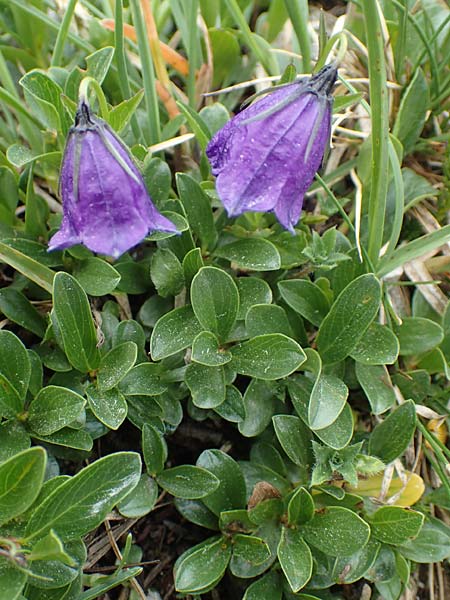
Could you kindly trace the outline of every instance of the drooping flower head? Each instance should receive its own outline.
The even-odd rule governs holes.
[[[329,143],[331,128],[332,97],[331,92],[337,76],[337,69],[328,64],[315,75],[281,87],[243,110],[228,122],[211,140],[206,150],[216,181],[217,192],[229,216],[235,216],[247,211],[273,211],[281,224],[293,233],[300,216],[304,196],[321,164],[324,153]]]
[[[51,238],[48,250],[62,249],[78,244],[83,244],[92,251],[111,256],[116,258],[140,242],[151,231],[177,232],[175,225],[158,211],[152,202],[140,172],[134,163],[126,147],[106,123],[92,114],[86,101],[81,100],[75,118],[75,125],[70,129],[63,157],[60,176],[60,192],[63,203],[63,218],[60,230]]]

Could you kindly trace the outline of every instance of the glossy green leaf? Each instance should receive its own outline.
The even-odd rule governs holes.
[[[300,525],[309,521],[313,518],[314,512],[314,502],[310,493],[303,487],[299,487],[291,497],[288,504],[288,523],[291,525]]]
[[[142,431],[142,448],[145,464],[148,471],[151,475],[155,475],[163,471],[165,463],[167,459],[167,445],[163,436],[156,428],[149,424],[144,424]]]
[[[46,454],[43,448],[39,447],[33,447],[19,453],[9,459],[0,465],[0,524],[7,522],[24,512],[33,502],[38,495],[43,482],[46,463]]]
[[[162,297],[174,296],[181,292],[184,286],[184,275],[182,266],[176,255],[169,248],[158,248],[152,256],[150,275],[158,294]]]
[[[23,425],[16,420],[12,419],[8,421],[3,421],[0,425],[0,463],[2,463],[20,452],[29,448],[31,442],[30,437]]]
[[[141,472],[141,462],[138,454],[131,452],[118,452],[97,460],[63,483],[40,504],[33,513],[27,525],[26,534],[28,538],[42,538],[53,528],[62,540],[73,539],[84,535],[99,525],[116,504],[122,500],[138,483]]]
[[[13,564],[8,560],[4,558],[0,558],[0,588],[6,600],[23,600],[22,592],[27,580],[27,574],[13,566]]]
[[[32,433],[32,437],[40,441],[47,443],[79,450],[88,451],[92,450],[93,444],[93,439],[86,431],[66,427],[49,435],[45,436]]]
[[[189,521],[203,527],[214,530],[218,530],[218,517],[211,511],[199,500],[193,500],[176,498],[174,504],[181,515]]]
[[[441,326],[434,322],[428,319],[420,317],[407,317],[403,319],[402,324],[395,329],[400,345],[400,355],[405,356],[420,354],[430,351],[441,343],[443,339],[443,331]]]
[[[202,331],[194,340],[192,346],[192,351],[191,358],[193,362],[196,362],[202,365],[213,367],[223,365],[229,362],[232,358],[230,352],[220,349],[217,337],[212,333],[208,331]]]
[[[262,600],[263,598],[266,600],[282,600],[283,591],[280,577],[276,571],[270,571],[262,577],[254,582],[247,588],[243,598],[243,600]]]
[[[109,124],[113,130],[119,133],[126,127],[144,97],[144,90],[139,90],[136,94],[129,98],[124,100],[113,108],[109,113]],[[152,194],[152,199],[155,200],[155,199]]]
[[[6,287],[0,290],[0,311],[11,321],[21,326],[42,338],[44,337],[46,329],[46,323],[45,319],[36,309],[26,297],[25,295],[11,287]]]
[[[286,454],[294,463],[307,469],[312,465],[311,434],[309,430],[300,418],[293,415],[275,415],[272,420],[277,438]]]
[[[238,425],[239,432],[245,437],[254,437],[260,434],[265,429],[272,419],[275,403],[273,384],[263,380],[253,379],[248,386],[243,397],[244,414],[244,418]]]
[[[84,373],[88,372],[97,368],[100,361],[100,356],[97,345],[97,338],[89,304],[86,294],[78,282],[70,274],[60,272],[55,275],[53,297],[53,308],[66,355],[73,367]]]
[[[219,487],[220,482],[216,475],[201,466],[183,465],[161,471],[158,475],[157,480],[158,484],[164,489],[177,498],[190,499],[194,499],[203,498],[214,491]]]
[[[25,397],[29,382],[31,368],[29,356],[23,344],[16,335],[6,330],[0,330],[0,372],[12,385],[21,399]]]
[[[356,361],[365,365],[376,365],[393,364],[397,359],[399,352],[399,342],[396,336],[388,326],[376,323],[372,323],[349,355]]]
[[[247,312],[245,320],[246,329],[249,336],[252,337],[265,334],[280,333],[288,336],[292,336],[292,332],[285,310],[280,306],[268,304],[258,304],[252,306]]]
[[[323,443],[330,447],[338,450],[343,448],[350,442],[353,435],[353,417],[350,405],[346,403],[343,410],[335,421],[329,426],[319,430],[315,430],[314,433]]]
[[[184,173],[176,173],[176,182],[179,196],[185,210],[191,228],[193,232],[199,239],[203,248],[211,249],[215,246],[217,239],[217,233],[214,222],[210,199],[200,185],[190,176]]]
[[[247,269],[255,271],[268,271],[280,269],[281,264],[281,260],[279,252],[273,244],[267,240],[260,238],[242,239],[220,247],[215,249],[215,255],[228,260],[235,264],[242,269]]]
[[[160,360],[177,353],[191,345],[194,339],[202,330],[202,328],[190,306],[183,306],[168,313],[158,320],[153,330],[150,342],[151,353],[153,360]]]
[[[77,262],[73,271],[74,276],[87,294],[94,296],[101,296],[112,293],[120,281],[121,277],[117,270],[104,260],[96,257],[91,257],[84,260]]]
[[[218,515],[223,511],[235,509],[244,508],[246,504],[246,490],[244,478],[238,463],[223,451],[215,450],[206,450],[200,454],[197,460],[197,465],[207,470],[216,476],[219,481],[219,487],[203,498],[204,504],[213,512]]]
[[[137,345],[133,342],[129,341],[114,347],[102,358],[97,374],[97,383],[100,390],[105,391],[115,387],[123,378],[135,364],[137,357]]]
[[[239,319],[245,319],[248,310],[254,305],[269,304],[272,302],[272,292],[270,287],[265,280],[253,277],[238,277],[236,281],[239,293],[239,309],[237,317]]]
[[[221,341],[225,340],[234,325],[239,307],[239,294],[236,285],[231,277],[224,271],[215,267],[203,267],[195,276],[191,285],[191,301],[194,312],[198,320],[204,328],[216,334]]]
[[[41,389],[39,393],[30,404],[28,414],[28,422],[32,432],[46,436],[62,429],[76,420],[84,408],[86,401],[83,397],[69,389],[57,386],[50,385]]]
[[[370,532],[369,525],[364,521],[355,513],[347,508],[337,507],[326,507],[315,514],[314,518],[309,522],[303,525],[302,531],[307,542],[321,551],[331,556],[350,556],[365,546],[369,538]]]
[[[405,155],[409,154],[413,149],[423,129],[427,116],[427,111],[429,107],[429,92],[428,83],[420,67],[415,72],[409,84],[403,93],[400,105],[396,117],[393,133],[403,145]]]
[[[416,414],[414,402],[409,399],[388,415],[384,421],[376,426],[372,432],[369,441],[369,454],[376,456],[386,463],[388,463],[401,456],[408,446],[414,433],[416,424]]]
[[[99,389],[92,385],[87,388],[86,393],[90,409],[99,421],[111,429],[117,430],[126,418],[127,414],[127,403],[123,394],[118,389],[114,388],[106,390]]]
[[[427,518],[415,539],[406,542],[398,547],[401,554],[405,557],[417,563],[433,563],[442,561],[450,556],[450,528],[436,519]]]
[[[342,380],[337,377],[323,373],[320,373],[315,383],[311,394],[308,412],[308,419],[311,430],[321,430],[329,426],[336,421],[344,408],[348,395],[348,389]]]
[[[245,574],[247,564],[251,567],[260,565],[266,561],[270,556],[270,550],[266,543],[259,537],[237,533],[233,537],[233,551],[230,563],[230,570],[236,577],[241,577]]]
[[[182,593],[191,593],[200,592],[205,589],[214,584],[222,577],[227,567],[231,557],[232,548],[230,542],[224,537],[212,538],[192,548],[186,552],[178,559],[175,570],[175,586],[176,590]]]
[[[416,511],[395,506],[383,506],[371,515],[369,520],[372,532],[375,538],[384,543],[394,545],[402,544],[415,538],[419,533],[422,527],[424,520],[424,515]]]
[[[396,401],[396,395],[388,371],[384,365],[376,365],[360,363],[356,362],[355,373],[358,380],[365,393],[371,407],[372,412],[377,415],[381,414],[393,406]]]
[[[231,349],[233,359],[231,365],[238,373],[265,380],[273,380],[285,377],[297,369],[304,361],[306,357],[300,345],[292,339],[282,334],[268,334],[255,337],[245,342],[238,344]]]
[[[314,325],[319,326],[327,314],[330,308],[330,303],[328,298],[319,286],[307,279],[292,280],[282,281],[278,283],[279,290],[284,301],[295,311]]]
[[[133,395],[156,396],[161,394],[167,389],[167,385],[161,381],[161,370],[159,365],[152,363],[142,363],[133,367],[120,382],[119,386],[122,393],[126,395]]]
[[[185,382],[191,393],[194,405],[203,409],[219,407],[225,400],[226,394],[225,380],[223,366],[211,367],[196,363],[192,363],[186,368]]]
[[[358,277],[346,286],[335,301],[327,315],[320,326],[317,338],[317,348],[324,363],[333,363],[341,361],[352,351],[374,319],[379,309],[381,297],[381,288],[378,279],[372,274],[366,274]]]
[[[313,563],[311,552],[308,545],[304,540],[299,530],[283,527],[280,541],[277,551],[278,560],[293,592],[297,592],[306,585],[310,578],[312,573]]]
[[[153,508],[158,497],[158,486],[153,478],[149,477],[147,474],[143,474],[135,488],[116,506],[121,515],[127,518],[139,518],[149,513]]]

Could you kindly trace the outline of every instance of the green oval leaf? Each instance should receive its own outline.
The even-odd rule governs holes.
[[[101,359],[97,346],[97,338],[89,304],[86,294],[75,278],[65,272],[60,272],[55,275],[53,290],[53,309],[67,357],[72,366],[84,373],[88,372],[97,368]]]
[[[283,527],[280,540],[277,551],[278,560],[293,592],[297,592],[304,587],[311,577],[313,564],[312,556],[309,547],[304,540],[300,532],[296,529],[292,529]]]
[[[381,423],[375,427],[371,434],[369,441],[369,454],[376,456],[386,463],[393,461],[405,451],[409,444],[415,431],[416,421],[416,414],[414,402],[409,399],[397,408]]]
[[[39,447],[33,447],[17,454],[6,461],[0,467],[0,524],[5,523],[24,512],[34,501],[39,493],[43,482],[46,465],[46,454],[43,448]]]
[[[402,544],[415,538],[419,533],[422,527],[424,520],[424,515],[416,511],[394,506],[385,506],[378,509],[370,518],[370,523],[373,535],[380,541],[387,544],[396,545]]]
[[[220,483],[219,479],[207,469],[191,465],[183,465],[167,469],[158,474],[157,481],[160,486],[174,496],[179,498],[188,499],[194,499],[203,498],[218,488]]]
[[[281,260],[279,252],[273,244],[267,240],[260,238],[242,239],[220,247],[215,250],[214,254],[219,257],[227,259],[241,268],[256,271],[265,271],[278,270],[281,265]]]
[[[282,334],[268,334],[258,336],[235,346],[231,350],[233,358],[231,365],[238,373],[265,380],[273,380],[285,377],[293,372],[304,362],[306,358],[305,354],[299,344],[292,339]]]
[[[307,279],[282,281],[277,284],[284,301],[295,311],[314,325],[319,326],[327,314],[330,308],[330,303],[327,297],[320,287]]]
[[[381,298],[381,288],[378,279],[372,274],[366,274],[358,277],[345,287],[336,300],[320,326],[317,338],[317,348],[324,363],[334,363],[343,360],[354,348],[375,317],[379,309]]]
[[[212,538],[192,548],[186,552],[178,559],[175,570],[175,586],[177,590],[182,593],[191,593],[200,592],[208,588],[220,580],[224,573],[227,567],[231,557],[231,545],[229,541],[223,537]]]
[[[191,345],[194,339],[202,330],[201,326],[190,306],[185,306],[172,310],[158,320],[153,330],[150,342],[150,349],[153,360],[160,360],[177,353]]]
[[[76,420],[85,406],[86,400],[78,394],[67,388],[52,385],[41,389],[38,394],[31,403],[29,408],[28,423],[33,432],[46,436],[60,430]]]
[[[206,329],[216,334],[221,342],[226,339],[235,322],[239,307],[239,295],[237,287],[231,276],[224,271],[215,267],[202,267],[192,280],[191,289],[191,300],[193,309],[196,316],[201,325]]]
[[[224,452],[219,450],[205,450],[199,457],[197,461],[198,466],[206,469],[217,477],[219,481],[219,487],[203,498],[204,504],[213,512],[218,515],[223,511],[228,510],[237,509],[245,507],[246,501],[246,488],[244,478],[241,470],[237,462]]]
[[[64,540],[77,538],[84,535],[99,525],[116,504],[122,500],[138,483],[141,473],[141,461],[139,455],[133,452],[121,452],[111,454],[92,463],[64,482],[45,498],[32,514],[26,529],[27,538],[43,538],[52,528]]]
[[[109,390],[117,385],[135,364],[137,357],[137,345],[133,342],[129,341],[114,347],[102,358],[97,375],[97,383],[100,390]]]
[[[357,514],[350,510],[342,507],[327,507],[316,513],[312,520],[304,525],[302,530],[306,541],[326,554],[333,556],[350,556],[365,546],[368,541],[370,533],[370,528],[368,524],[360,518]]]

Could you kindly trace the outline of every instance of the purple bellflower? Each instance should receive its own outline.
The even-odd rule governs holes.
[[[293,233],[300,216],[304,196],[321,164],[324,153],[329,144],[331,129],[331,116],[333,99],[331,92],[337,76],[337,70],[333,65],[327,65],[314,76],[280,87],[243,110],[229,121],[210,141],[206,150],[216,181],[217,192],[229,216],[235,216],[247,211],[273,211],[281,225]]]
[[[142,175],[134,163],[126,147],[106,123],[92,114],[86,101],[81,100],[75,118],[75,125],[70,129],[62,162],[60,178],[60,193],[63,203],[63,218],[60,230],[49,241],[49,250],[62,249],[78,244],[83,244],[92,251],[116,258],[140,242],[151,231],[177,232],[175,225],[158,211],[152,202],[145,185]]]

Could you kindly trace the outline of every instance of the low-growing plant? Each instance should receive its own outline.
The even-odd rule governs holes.
[[[307,2],[165,1],[68,2],[65,14],[52,3],[0,0],[0,313],[0,598],[6,600],[77,600],[193,597],[253,600],[322,600],[358,597],[396,600],[420,586],[443,595],[450,544],[450,486],[447,439],[450,321],[448,290],[448,140],[450,11],[437,0],[410,3],[382,0],[337,4],[340,18],[319,16]],[[302,197],[325,153],[331,125],[333,148],[302,203]],[[174,573],[169,582],[157,577],[164,568]],[[246,98],[248,106],[230,121]],[[218,99],[202,94],[215,89]]]

